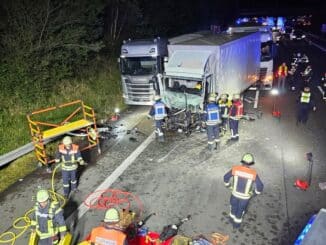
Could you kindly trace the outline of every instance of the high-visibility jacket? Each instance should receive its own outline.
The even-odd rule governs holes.
[[[209,125],[218,125],[216,124],[220,123],[220,114],[218,105],[215,103],[211,103],[207,104],[205,109],[206,119],[206,124]]]
[[[218,103],[220,110],[220,114],[222,118],[227,118],[229,115],[229,110],[232,104],[233,103],[229,100],[224,100],[220,99],[218,102]]]
[[[234,120],[239,120],[243,115],[243,102],[242,104],[241,100],[238,100],[234,101],[230,109],[229,117]]]
[[[165,104],[163,102],[159,101],[157,102],[155,102],[154,106],[153,104],[154,114],[154,119],[157,120],[161,120],[165,118],[167,114],[166,111]]]
[[[280,65],[278,69],[278,76],[287,76],[288,71],[288,67],[285,65],[286,66]]]
[[[55,162],[57,163],[61,162],[62,164],[62,170],[70,171],[75,170],[78,168],[78,162],[82,165],[84,161],[79,150],[79,146],[73,143],[70,149],[68,149],[62,144],[60,144],[58,150],[56,154]]]
[[[255,170],[250,168],[246,166],[241,165],[239,166],[234,166],[229,172],[224,175],[224,182],[226,186],[231,186],[232,191],[232,195],[238,198],[243,199],[248,199],[252,196],[253,192],[253,187],[256,194],[260,194],[263,190],[263,184],[260,179]],[[231,185],[230,180],[232,178],[233,178],[233,182]],[[254,187],[255,184],[255,189]]]
[[[95,245],[124,245],[126,242],[126,236],[122,231],[117,228],[113,227],[106,227],[101,226],[94,228],[91,232],[90,238],[89,242],[97,244]]]
[[[309,92],[301,92],[300,101],[300,103],[308,103],[306,104],[310,103],[311,95],[311,93]]]
[[[63,215],[63,211],[60,207],[58,202],[52,201],[54,202],[49,202],[47,206],[43,208],[37,203],[34,207],[34,211],[31,221],[31,225],[33,229],[35,229],[40,239],[44,239],[58,235],[59,232],[66,232],[67,229]]]

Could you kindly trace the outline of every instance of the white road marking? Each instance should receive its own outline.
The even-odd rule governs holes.
[[[135,160],[146,148],[154,139],[155,137],[155,132],[153,132],[150,136],[135,149],[107,178],[98,186],[94,192],[93,196],[95,201],[101,196],[100,190],[104,190],[109,188]],[[79,219],[88,211],[89,207],[82,203],[68,218],[67,220],[73,220],[76,216],[76,211],[78,215],[78,219]]]
[[[323,97],[324,93],[324,92],[322,88],[320,87],[322,86],[317,86]]]
[[[159,163],[163,161],[176,149],[179,145],[178,143],[173,149],[168,152],[165,156],[159,159],[158,160]]]

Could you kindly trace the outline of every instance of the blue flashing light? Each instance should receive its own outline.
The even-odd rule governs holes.
[[[275,24],[274,23],[274,18],[272,17],[267,17],[266,20],[268,26],[272,26],[272,28]]]
[[[306,236],[310,229],[317,215],[313,215],[309,220],[308,222],[298,237],[294,244],[295,245],[301,245],[304,238]]]
[[[239,18],[236,20],[236,24],[239,25],[241,24],[241,19]]]
[[[278,17],[277,20],[277,26],[280,27],[284,27],[284,23],[285,25],[284,21],[284,17]]]

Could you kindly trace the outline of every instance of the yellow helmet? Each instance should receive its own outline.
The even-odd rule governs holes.
[[[37,202],[44,202],[48,200],[49,198],[49,192],[47,190],[43,189],[42,189],[38,191],[37,194]]]
[[[110,208],[106,211],[105,215],[104,222],[115,223],[120,221],[120,215],[119,211],[115,208]]]
[[[227,94],[222,94],[220,98],[223,99],[227,99]]]
[[[248,165],[250,165],[254,164],[254,158],[252,154],[251,153],[248,153],[244,154],[242,158],[241,163]]]
[[[214,93],[210,93],[212,94],[209,94],[208,101],[211,102],[215,102],[216,100],[216,95]]]
[[[72,144],[72,140],[70,136],[65,136],[62,141],[62,142],[64,145],[68,145]]]

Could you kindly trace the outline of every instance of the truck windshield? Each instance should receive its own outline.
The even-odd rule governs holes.
[[[166,90],[175,92],[191,94],[197,95],[201,96],[202,94],[203,89],[202,86],[202,81],[192,80],[185,80],[177,79],[167,78],[166,77],[164,86]]]
[[[272,42],[265,42],[261,44],[261,61],[268,61],[272,59],[273,58],[272,49]]]
[[[155,57],[129,57],[125,58],[121,58],[121,73],[124,75],[146,75],[155,74],[157,71],[157,58]]]

